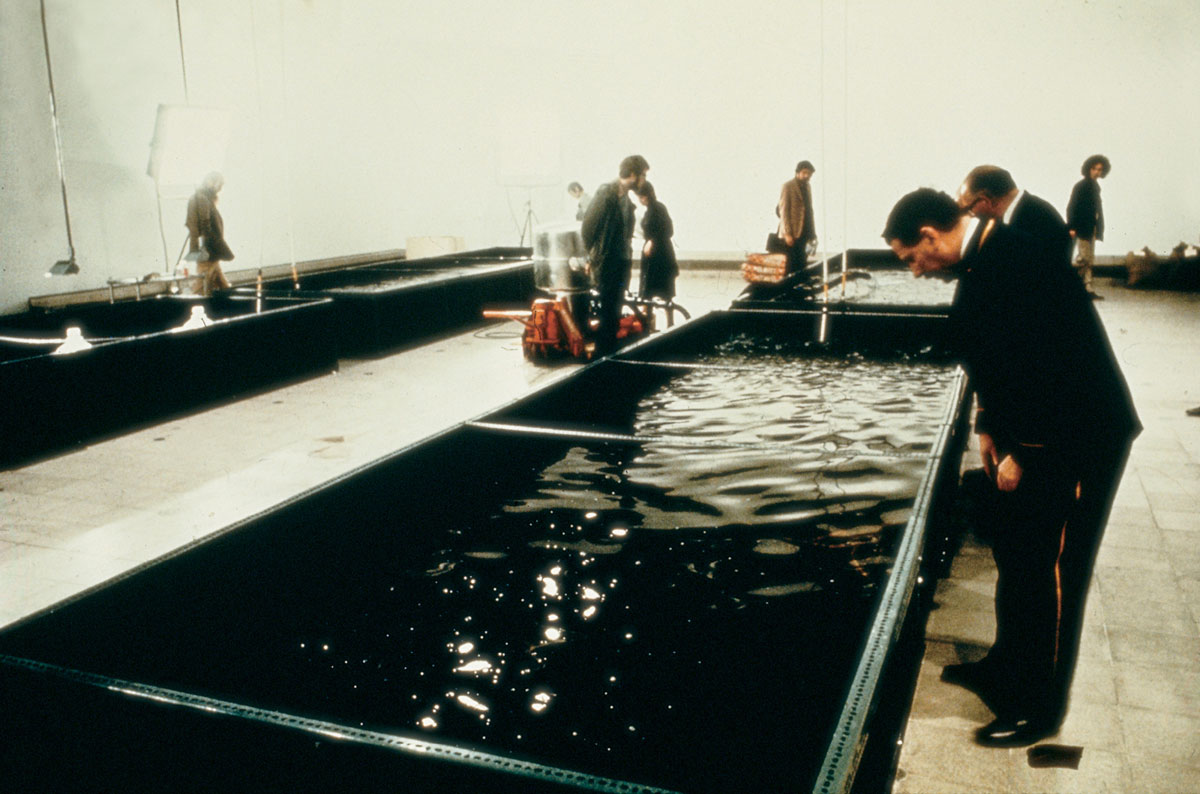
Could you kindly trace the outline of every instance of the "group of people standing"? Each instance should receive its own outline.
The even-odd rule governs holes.
[[[999,576],[995,592],[996,636],[984,659],[945,666],[942,679],[977,692],[997,718],[977,731],[975,740],[986,746],[1021,746],[1055,733],[1065,718],[1089,583],[1098,547],[1130,447],[1141,428],[1130,394],[1092,300],[1093,243],[1104,235],[1099,182],[1112,168],[1106,157],[1097,154],[1085,161],[1063,218],[1050,203],[1018,187],[1010,172],[992,164],[969,171],[956,197],[925,187],[901,197],[887,218],[882,237],[914,275],[959,279],[947,337],[964,362],[978,401],[974,424],[984,471],[994,487],[993,550]],[[633,154],[620,162],[617,179],[600,186],[590,198],[576,182],[569,189],[579,201],[578,216],[598,297],[596,351],[602,355],[615,349],[631,273],[635,210],[631,192],[644,207],[640,296],[672,300],[678,273],[671,217],[647,179],[648,161]],[[220,262],[232,259],[216,204],[224,179],[212,173],[187,205],[187,228],[205,293],[228,286]],[[816,239],[810,184],[815,167],[803,159],[780,191],[778,237],[787,250],[790,268],[802,267]]]
[[[888,216],[882,237],[914,275],[960,280],[946,338],[964,364],[978,400],[974,423],[984,472],[992,486],[993,553],[999,575],[995,595],[996,633],[993,645],[983,659],[945,666],[942,679],[977,693],[996,717],[976,731],[976,742],[988,747],[1024,746],[1056,733],[1065,718],[1095,557],[1131,445],[1141,428],[1129,391],[1093,302],[1091,271],[1095,241],[1104,235],[1098,180],[1110,171],[1109,160],[1098,154],[1085,162],[1064,219],[1050,203],[1020,188],[1007,170],[988,164],[970,170],[955,197],[926,187],[902,196]],[[579,217],[599,299],[598,353],[613,350],[630,273],[634,213],[631,192],[645,204],[642,294],[672,297],[676,272],[671,219],[647,180],[648,162],[636,154],[621,161],[617,180],[601,186]],[[815,168],[804,159],[779,194],[777,238],[788,254],[789,270],[802,267],[816,241],[810,185]]]
[[[1093,289],[1094,244],[1103,239],[1104,221],[1099,179],[1106,177],[1111,169],[1110,161],[1103,155],[1093,155],[1085,160],[1081,169],[1082,179],[1075,184],[1067,204],[1065,232],[1068,258],[1073,248],[1078,250],[1074,264],[1091,299],[1102,299]],[[775,212],[779,219],[777,232],[767,240],[770,252],[787,254],[787,273],[800,270],[814,253],[818,242],[810,181],[816,170],[810,160],[801,160],[796,166],[793,178],[783,184]],[[1010,215],[1016,210],[1016,184],[1001,184],[997,179],[997,172],[1003,170],[988,166],[973,170],[967,177],[977,202],[990,194],[998,205],[1004,196],[1009,196],[997,216]],[[1037,210],[1025,209],[1034,217],[1050,205],[1035,197],[1030,202],[1045,205]],[[1054,237],[1058,229],[1048,230],[1042,227]]]
[[[1076,254],[1073,263],[1090,298],[1094,300],[1103,299],[1093,290],[1093,274],[1095,242],[1103,239],[1104,221],[1099,180],[1110,172],[1111,164],[1105,155],[1093,155],[1085,160],[1081,168],[1082,178],[1074,186],[1067,204],[1065,221],[1050,203],[1023,190],[1019,191],[1009,172],[995,166],[980,166],[969,172],[959,192],[959,204],[971,214],[1004,222],[1029,232],[1034,239],[1052,246],[1070,261],[1073,250]]]
[[[977,693],[996,717],[976,731],[976,742],[988,747],[1024,746],[1056,733],[1065,718],[1094,560],[1131,445],[1141,428],[1130,394],[1094,304],[1087,270],[1083,280],[1072,271],[1072,243],[1078,244],[1090,270],[1091,245],[1104,230],[1096,180],[1108,172],[1108,161],[1099,155],[1084,162],[1084,179],[1073,192],[1066,222],[1050,203],[1018,188],[1009,171],[989,164],[968,172],[956,198],[926,187],[902,196],[888,216],[882,237],[914,274],[959,280],[947,336],[964,363],[978,400],[974,422],[984,471],[992,486],[988,514],[998,578],[995,595],[996,636],[983,659],[947,665],[941,678]]]
[[[632,271],[632,241],[635,229],[636,208],[629,194],[634,194],[645,209],[641,224],[643,243],[640,265],[639,296],[644,299],[660,298],[668,303],[667,313],[668,325],[674,319],[669,305],[675,294],[675,284],[679,270],[672,238],[674,233],[673,223],[665,205],[658,199],[653,185],[646,180],[649,163],[641,155],[632,155],[620,161],[617,180],[600,186],[585,205],[583,188],[573,182],[568,191],[580,201],[581,236],[589,254],[592,282],[598,294],[596,316],[598,323],[595,337],[597,353],[602,355],[616,348],[621,314]]]

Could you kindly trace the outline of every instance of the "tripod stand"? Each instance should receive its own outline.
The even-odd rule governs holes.
[[[534,224],[537,219],[535,214],[532,209],[532,201],[530,196],[525,203],[525,211],[523,223],[521,229],[519,246],[524,248],[527,233],[531,246],[533,241],[533,232]]]

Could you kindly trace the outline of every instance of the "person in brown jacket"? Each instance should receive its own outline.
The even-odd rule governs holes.
[[[783,184],[777,210],[779,218],[778,237],[787,247],[787,272],[792,273],[803,268],[807,260],[807,247],[817,239],[813,214],[810,180],[816,170],[810,161],[802,160],[796,166],[794,178]]]
[[[200,293],[208,297],[215,288],[227,289],[231,286],[222,269],[220,262],[234,260],[234,255],[224,239],[223,232],[223,220],[216,206],[219,192],[223,188],[224,178],[219,172],[209,173],[188,202],[186,224],[189,231],[189,253],[197,255],[197,272],[200,277]]]

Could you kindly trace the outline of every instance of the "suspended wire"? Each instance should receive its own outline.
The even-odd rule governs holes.
[[[173,276],[177,271],[178,267],[188,243],[186,236],[174,261],[171,260],[168,241],[163,219],[162,196],[161,188],[156,175],[155,180],[155,186],[158,214],[158,222],[164,258],[164,272],[169,269]],[[175,5],[182,83],[185,105],[190,105],[190,101],[183,36],[180,0],[175,0]]]
[[[842,284],[843,298],[845,297],[848,263],[849,240],[848,239],[849,197],[848,176],[850,162],[848,140],[849,117],[848,104],[848,61],[849,43],[848,30],[849,26],[848,3],[843,3],[843,66],[842,71],[843,93],[843,154],[843,199]]]
[[[287,215],[288,231],[289,263],[292,269],[294,280],[296,268],[294,237],[294,223],[292,209],[292,186],[288,139],[284,138],[282,150],[284,163],[285,193],[285,210]],[[290,131],[288,125],[289,117],[288,94],[286,37],[287,33],[283,4],[281,0],[278,5],[280,22],[280,61],[282,114],[283,118],[281,127]]]
[[[819,25],[820,35],[819,58],[819,111],[820,133],[820,148],[822,167],[827,167],[825,135],[825,1],[821,0],[819,4]],[[828,302],[828,256],[822,255],[821,271],[823,300]],[[827,180],[821,179],[821,203],[823,208],[828,209],[826,185]],[[822,211],[821,236],[828,244],[827,229],[827,211]]]
[[[190,104],[190,98],[188,84],[182,25],[180,5],[180,0],[175,0],[179,46],[183,87],[184,92],[185,104]]]
[[[61,133],[57,117],[56,98],[52,69],[46,18],[45,0],[40,0],[40,12],[49,87],[49,96],[53,130],[55,135],[56,158],[61,190],[70,263],[75,264],[75,251],[70,222]]]
[[[848,244],[849,190],[848,183],[849,161],[848,138],[848,4],[843,3],[842,36],[842,128],[843,213],[841,249],[841,281],[842,298],[845,298],[848,265]],[[821,0],[819,11],[820,44],[819,49],[819,83],[821,159],[824,163],[826,157],[825,134],[825,82],[826,78],[825,63],[825,1]],[[823,297],[827,302],[829,280],[827,247],[823,250],[822,267]],[[822,212],[821,235],[828,247],[828,212]],[[826,180],[822,180],[821,190],[822,204],[828,210]]]
[[[255,72],[256,96],[258,111],[257,123],[256,127],[259,151],[265,151],[263,127],[264,123],[264,117],[262,97],[263,89],[258,42],[258,34],[255,9],[256,4],[255,0],[250,0],[249,5],[250,10],[251,34]],[[259,242],[258,267],[262,268],[265,253],[266,235],[265,221],[266,209],[265,186],[267,182],[264,173],[260,172],[259,197]],[[260,167],[266,160],[260,157],[259,161]]]

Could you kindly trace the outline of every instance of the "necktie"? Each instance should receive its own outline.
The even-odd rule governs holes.
[[[993,218],[989,218],[980,235],[979,244],[978,248],[981,248],[990,234],[993,230],[996,224],[996,220]]]

